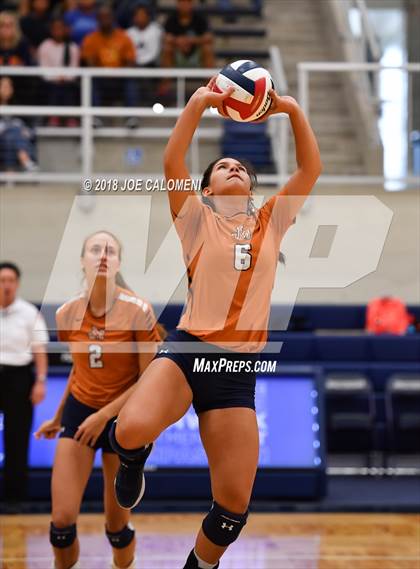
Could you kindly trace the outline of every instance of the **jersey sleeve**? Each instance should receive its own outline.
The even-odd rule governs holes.
[[[69,342],[69,328],[66,316],[66,309],[63,304],[56,312],[56,317],[57,337],[59,341],[64,342]]]
[[[197,240],[201,230],[201,226],[204,218],[205,210],[205,206],[198,197],[198,196],[194,194],[187,197],[181,209],[177,214],[171,209],[172,217],[174,221],[175,228],[180,238],[183,249],[188,251],[192,249]]]
[[[264,223],[271,224],[278,236],[282,238],[290,226],[296,222],[296,214],[293,201],[295,197],[274,195],[269,199],[259,211],[259,214]]]
[[[143,301],[142,305],[136,312],[134,320],[134,331],[136,342],[160,342],[161,340],[157,327],[157,321],[152,307],[148,302]]]

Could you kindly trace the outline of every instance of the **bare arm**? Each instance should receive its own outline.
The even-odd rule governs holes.
[[[311,190],[322,170],[322,166],[319,148],[315,135],[303,111],[296,101],[290,97],[281,97],[276,96],[280,99],[285,99],[284,104],[290,119],[295,140],[295,148],[297,168],[289,180],[280,191],[280,195],[305,195],[309,194]]]
[[[35,368],[35,373],[36,379],[31,391],[30,399],[35,406],[44,400],[46,393],[46,386],[45,381],[47,376],[48,366],[48,360],[45,346],[41,345],[37,345],[32,352]]]
[[[33,356],[35,367],[36,381],[40,381],[44,382],[47,375],[48,367],[48,360],[46,351],[45,346],[37,346],[37,348],[33,350]]]
[[[207,107],[212,106],[219,108],[223,100],[231,94],[233,89],[220,93],[213,92],[212,89],[215,79],[213,78],[206,87],[200,87],[192,96],[179,117],[170,137],[164,153],[164,170],[166,180],[172,179],[177,180],[190,180],[190,174],[186,165],[186,155],[190,144],[200,121],[202,115]],[[172,191],[168,193],[171,209],[175,215],[179,213],[183,206],[188,196],[195,195],[193,189],[185,191]]]
[[[295,171],[290,178],[277,194],[279,196],[300,196],[302,199],[291,200],[293,217],[295,216],[307,196],[311,191],[322,170],[322,164],[317,140],[308,120],[303,111],[296,101],[293,97],[285,96],[281,97],[271,90],[270,94],[273,100],[270,110],[262,121],[272,114],[283,113],[287,113],[289,116],[295,140],[295,147],[297,167]]]
[[[66,386],[56,411],[53,418],[48,420],[44,421],[37,431],[34,433],[35,439],[41,439],[43,436],[47,439],[51,439],[55,437],[60,431],[61,427],[61,423],[64,406],[70,392],[73,374],[73,368],[70,373],[67,381]]]

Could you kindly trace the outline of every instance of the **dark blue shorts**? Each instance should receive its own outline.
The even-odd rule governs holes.
[[[170,333],[156,355],[155,359],[165,357],[174,361],[183,372],[193,392],[193,405],[197,414],[206,411],[214,409],[236,407],[247,407],[255,410],[255,395],[256,373],[254,369],[255,362],[260,358],[260,353],[243,353],[226,350],[202,341],[196,337],[182,330],[176,330]],[[189,352],[183,350],[182,343],[187,342]]]
[[[64,429],[60,434],[60,438],[74,438],[78,428],[83,421],[89,416],[98,411],[98,410],[84,404],[79,401],[70,393],[64,406],[62,420],[61,424]],[[95,450],[102,449],[102,452],[115,453],[111,447],[108,438],[109,431],[113,422],[115,417],[108,421],[108,422],[92,448]]]

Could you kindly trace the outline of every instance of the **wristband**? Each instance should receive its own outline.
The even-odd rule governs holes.
[[[36,378],[36,382],[40,382],[45,383],[46,381],[46,377],[44,374],[43,376],[39,376]]]

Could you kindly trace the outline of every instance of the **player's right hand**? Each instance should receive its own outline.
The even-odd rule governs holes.
[[[56,437],[61,430],[61,422],[55,418],[44,421],[39,428],[34,434],[35,439],[40,439],[44,437],[46,439],[52,439]]]
[[[217,92],[213,90],[215,86],[216,82],[216,76],[213,76],[206,86],[199,87],[194,93],[193,97],[198,98],[203,101],[207,107],[216,107],[220,115],[227,117],[223,110],[222,105],[223,101],[227,98],[234,92],[234,88],[230,87],[226,90],[222,92]]]

